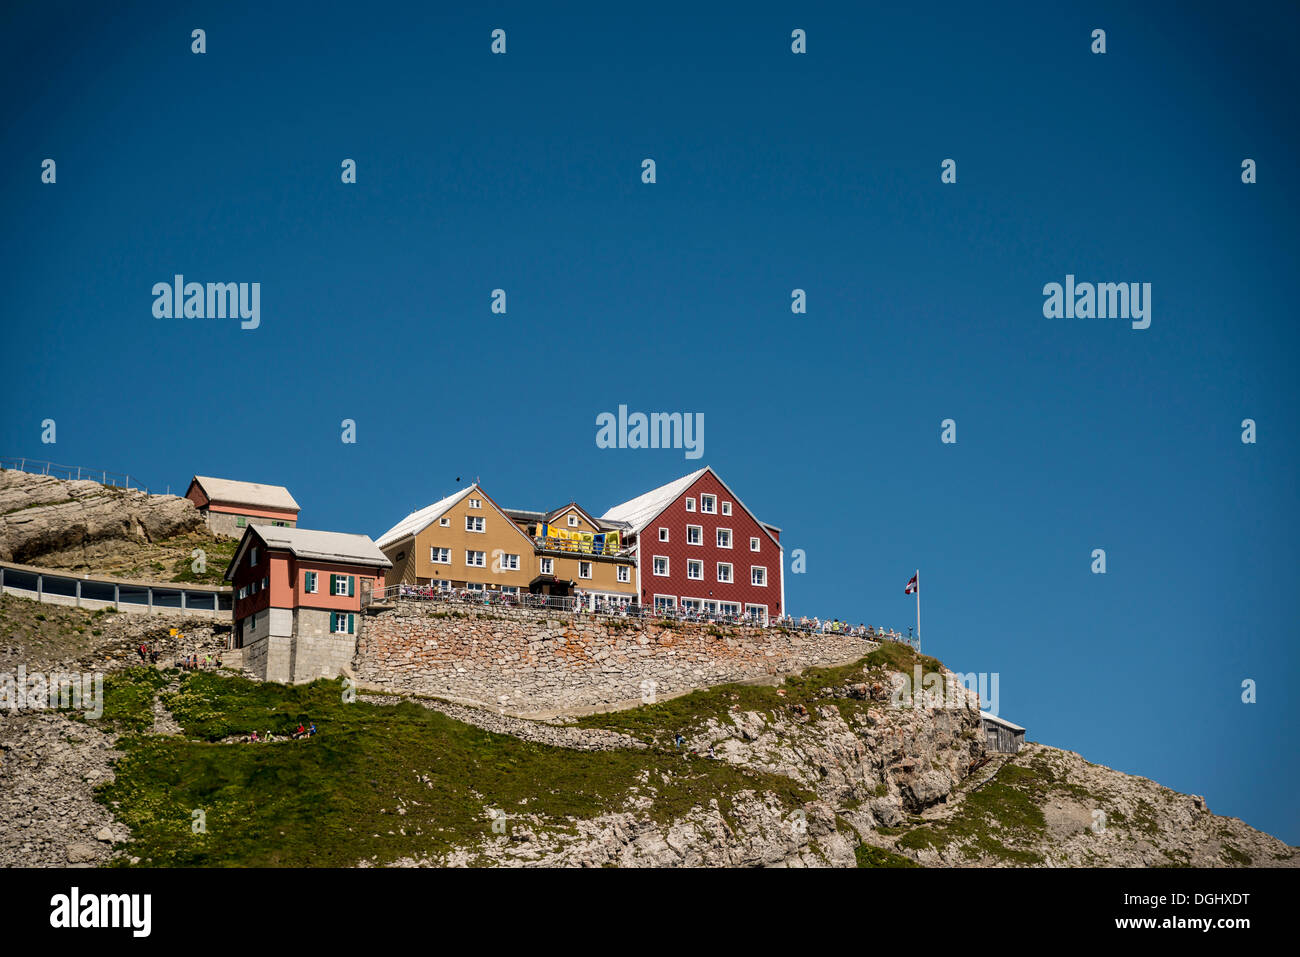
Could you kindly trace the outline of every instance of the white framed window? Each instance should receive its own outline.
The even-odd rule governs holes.
[[[450,547],[430,547],[430,562],[442,564],[451,564],[452,560]]]
[[[718,548],[732,549],[732,531],[728,528],[718,528],[716,531],[716,543]]]
[[[691,559],[688,563],[687,575],[688,579],[703,580],[703,561]]]
[[[517,595],[519,592],[519,586],[507,586],[503,585],[500,590],[504,594]]]
[[[588,561],[579,561],[579,578],[584,579],[592,579],[592,562]]]
[[[657,576],[665,577],[669,575],[669,558],[665,556],[653,556],[653,574]]]
[[[669,542],[669,529],[665,527],[659,527],[658,531],[659,541],[662,542]]]
[[[468,501],[468,507],[476,509],[480,509],[482,507],[482,503],[481,499],[475,498],[470,498]]]
[[[716,496],[712,495],[700,495],[700,510],[702,513],[709,514],[715,513],[716,509]]]
[[[717,565],[717,581],[720,583],[729,583],[733,581],[732,571],[733,572],[732,564],[719,562]]]
[[[698,612],[702,610],[702,601],[698,599],[682,598],[680,603],[681,609]]]
[[[662,611],[675,608],[677,600],[675,596],[660,595],[656,594],[654,597],[654,606],[656,611]]]
[[[704,599],[700,602],[702,610],[706,613],[711,614],[716,614],[718,611],[718,604],[716,601]]]
[[[553,574],[554,562],[553,558],[544,557],[540,559],[540,574]]]
[[[767,584],[766,566],[751,566],[751,584],[755,586],[765,587]]]
[[[628,583],[630,580],[630,567],[626,566],[617,566],[617,581],[620,583]]]
[[[354,594],[354,576],[340,575],[330,575],[330,594],[334,596],[349,596]]]
[[[721,514],[724,516],[730,516],[732,513],[732,503],[728,501],[723,501],[721,504]]]
[[[332,620],[332,625],[331,629],[332,633],[341,634],[353,633],[353,615],[346,613],[335,612],[331,614]]]
[[[750,618],[759,622],[763,622],[767,620],[768,614],[766,605],[750,604],[747,603],[745,607],[745,614]]]
[[[567,519],[568,526],[572,528],[573,527],[578,527],[579,523],[579,518],[575,515],[570,514]]]
[[[511,571],[518,570],[520,566],[520,556],[517,554],[512,554],[502,553],[500,557],[500,571]]]
[[[465,521],[465,527],[467,532],[485,533],[485,520],[483,516],[466,516]]]
[[[696,500],[692,497],[685,498],[685,510],[688,512],[696,512]]]
[[[450,517],[444,516],[439,519],[439,523],[440,527],[450,527]]]
[[[718,603],[718,609],[719,613],[729,615],[740,615],[741,607],[739,603],[723,601]]]
[[[752,552],[760,552],[760,539],[757,537],[750,537],[750,548]]]
[[[485,551],[466,550],[465,565],[473,567],[485,567],[486,563],[485,559],[486,555]]]
[[[485,589],[484,583],[468,582],[466,584],[466,590],[473,592],[483,592]]]
[[[687,544],[691,545],[702,546],[702,526],[698,525],[687,525]]]

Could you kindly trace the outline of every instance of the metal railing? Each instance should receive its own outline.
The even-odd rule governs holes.
[[[401,600],[437,603],[451,607],[479,608],[529,611],[541,613],[588,614],[615,618],[771,628],[810,634],[842,635],[876,641],[889,640],[919,648],[919,642],[914,638],[891,629],[866,625],[850,625],[837,619],[795,618],[789,616],[774,618],[715,612],[687,608],[642,606],[638,601],[588,594],[580,598],[542,595],[525,592],[513,593],[492,589],[443,588],[431,585],[395,584],[375,591],[372,601],[383,602]]]
[[[0,457],[0,469],[20,471],[36,474],[48,475],[65,480],[79,480],[86,479],[95,481],[104,486],[143,491],[150,495],[150,489],[131,475],[108,470],[58,464],[49,461],[20,457]],[[167,486],[168,494],[171,486]]]

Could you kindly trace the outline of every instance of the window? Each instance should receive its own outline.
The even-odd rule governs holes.
[[[502,553],[500,560],[500,571],[507,571],[518,570],[520,566],[520,556],[517,554],[508,554]]]
[[[732,547],[731,529],[723,528],[717,528],[716,535],[717,547],[729,549]]]
[[[466,590],[473,592],[483,592],[485,589],[484,583],[466,582]]]
[[[687,545],[702,545],[702,526],[696,525],[687,525]]]
[[[751,584],[755,586],[767,586],[766,567],[762,566],[751,566]]]
[[[481,516],[466,516],[465,521],[465,525],[466,531],[480,533],[485,533],[485,519]]]
[[[712,614],[716,614],[718,610],[718,604],[716,601],[706,600],[700,600],[701,608],[705,613]]]
[[[653,556],[653,574],[657,576],[669,576],[669,559],[665,556]]]
[[[451,549],[442,547],[430,547],[430,562],[442,564],[451,564],[452,559],[451,554]]]
[[[540,570],[541,574],[553,574],[553,570],[554,558],[542,558],[540,561]]]
[[[403,562],[406,556],[405,551],[399,551],[396,557],[396,562]]]
[[[703,580],[703,564],[701,560],[688,560],[688,579]]]
[[[627,566],[617,566],[617,581],[620,583],[628,583],[630,580],[630,568]]]
[[[288,522],[276,520],[271,522],[272,526],[279,527],[288,527]]]
[[[468,505],[470,508],[479,509],[482,507],[482,503],[480,499],[476,498],[470,498],[468,501]]]
[[[720,583],[728,583],[732,582],[732,565],[729,563],[720,563],[717,563],[717,581]]]
[[[466,550],[466,554],[465,562],[467,566],[478,567],[485,567],[486,563],[485,559],[486,553],[482,551]]]
[[[746,604],[746,615],[753,620],[760,622],[767,620],[767,605],[762,605]]]
[[[690,497],[685,499],[685,510],[688,512],[695,512],[696,508],[695,507],[696,503],[694,498]]]
[[[344,575],[330,575],[330,594],[335,596],[350,597],[355,594],[355,577]]]
[[[658,530],[659,540],[661,542],[669,542],[669,529],[661,526]]]
[[[503,594],[518,595],[519,593],[519,586],[502,586],[500,590]]]
[[[331,632],[338,634],[351,634],[355,633],[355,617],[353,614],[337,612],[331,614],[332,622]]]
[[[728,516],[732,514],[731,507],[732,509],[732,503],[728,501],[723,501],[721,504],[721,514],[724,516]]]
[[[450,527],[450,518],[446,516],[441,517],[439,521],[440,527]]]
[[[731,602],[718,602],[718,610],[720,614],[736,616],[740,615],[741,607],[739,603]]]
[[[676,598],[672,596],[654,595],[654,606],[656,611],[660,612],[674,608],[676,605]]]
[[[700,495],[700,512],[710,514],[715,513],[716,509],[716,496],[710,495]]]
[[[588,561],[579,561],[579,578],[584,579],[592,579],[592,563]]]
[[[256,547],[251,547],[249,555],[249,567],[255,567],[258,563],[258,551]]]
[[[750,547],[752,552],[760,552],[760,539],[757,537],[750,537]]]
[[[317,581],[317,573],[313,571],[306,571],[304,574],[304,591],[308,594],[313,594],[317,593],[318,584]]]
[[[577,527],[579,524],[579,520],[577,516],[571,514],[568,517],[567,522],[569,527]]]
[[[262,589],[265,590],[269,588],[269,576],[265,576],[262,581]]]
[[[682,609],[697,612],[701,611],[702,602],[697,599],[691,599],[683,598],[680,603]]]

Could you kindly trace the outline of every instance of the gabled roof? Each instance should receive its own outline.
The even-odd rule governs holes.
[[[191,486],[197,483],[210,501],[276,509],[299,511],[299,506],[285,487],[195,475],[192,480]]]
[[[1025,732],[1026,729],[1020,726],[999,717],[988,712],[982,711],[979,712],[981,719],[1001,725],[1013,731],[1020,732]]]
[[[479,486],[475,483],[410,514],[391,528],[377,539],[376,543],[378,547],[382,548],[402,539],[419,533],[429,526],[461,499],[468,495]]]
[[[710,466],[701,469],[608,510],[602,518],[606,520],[627,521],[637,535],[666,508],[686,491],[705,473],[711,474],[731,497],[732,501],[755,521],[779,548],[780,544],[768,529],[780,530],[760,520],[739,498]]]
[[[632,529],[638,533],[665,508],[675,500],[709,469],[705,467],[607,510],[601,517],[606,520],[626,522]]]
[[[367,535],[259,524],[250,524],[225,573],[225,578],[231,581],[234,569],[238,567],[253,535],[261,539],[268,549],[287,550],[298,558],[352,565],[369,565],[379,567],[391,567],[391,562]]]
[[[550,522],[571,507],[575,508],[595,526],[603,530],[626,530],[631,526],[626,522],[594,517],[575,503],[571,503],[560,508],[547,511],[540,511],[509,508],[503,510],[511,519],[517,522]]]

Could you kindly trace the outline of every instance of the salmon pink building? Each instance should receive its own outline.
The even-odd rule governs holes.
[[[709,466],[605,511],[602,520],[627,523],[629,540],[634,539],[640,605],[718,614],[744,615],[763,622],[784,614],[783,556],[779,528],[756,517]]]
[[[224,576],[233,586],[233,648],[244,648],[244,667],[265,681],[302,682],[340,675],[353,661],[359,617],[375,590],[382,588],[390,561],[366,535],[257,524],[249,524]]]
[[[237,538],[243,535],[247,526],[254,523],[293,527],[298,524],[299,506],[285,487],[194,475],[185,497],[193,501],[214,534]]]

